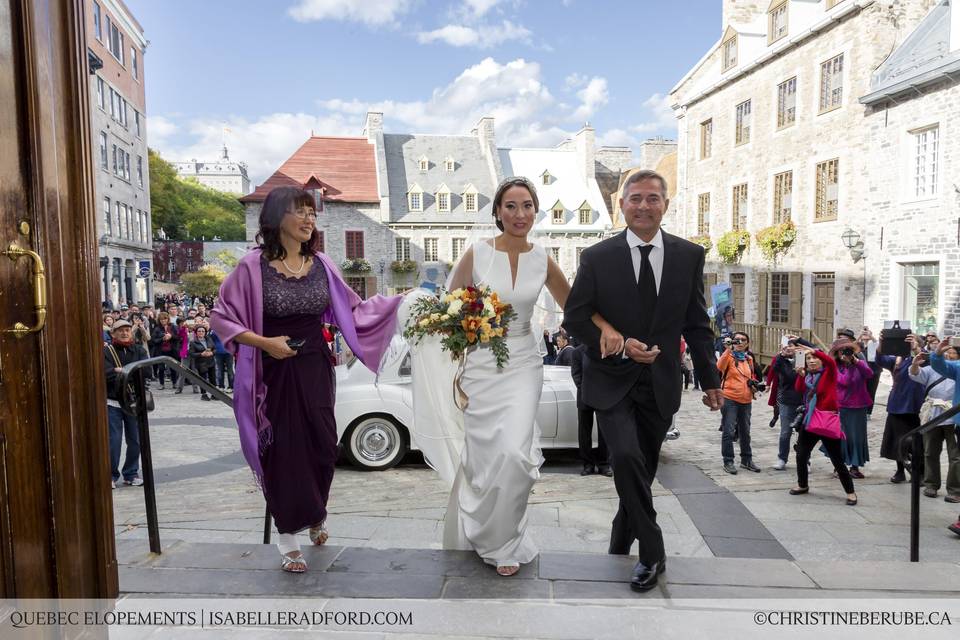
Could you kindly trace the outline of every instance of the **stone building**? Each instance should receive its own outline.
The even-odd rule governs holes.
[[[95,190],[99,215],[97,221],[99,263],[102,283],[102,299],[114,305],[152,300],[152,244],[144,81],[144,55],[147,44],[142,27],[121,0],[89,0],[86,5],[86,33],[90,90],[90,115],[95,173]]]
[[[840,326],[877,325],[891,313],[899,317],[903,310],[864,302],[892,295],[892,285],[881,290],[883,269],[889,270],[893,255],[890,244],[868,248],[866,268],[843,246],[845,230],[858,228],[869,244],[887,221],[877,215],[877,180],[885,160],[878,137],[885,118],[861,104],[860,98],[871,93],[872,74],[916,27],[935,2],[931,0],[876,2],[872,0],[778,0],[761,2],[724,0],[722,35],[670,93],[678,122],[676,230],[682,236],[709,238],[707,283],[730,282],[739,321],[755,324],[755,331],[780,334],[786,329],[808,329],[827,342]],[[796,238],[786,251],[767,257],[761,250],[757,237],[782,238],[786,221],[796,226]],[[901,255],[926,244],[928,231],[916,227],[898,239]],[[747,248],[731,232],[749,233]],[[720,241],[729,250],[727,262],[719,258]]]
[[[250,193],[250,181],[247,174],[247,165],[242,162],[234,162],[229,157],[227,145],[223,145],[220,158],[214,161],[202,161],[192,160],[188,162],[172,162],[171,164],[182,179],[194,180],[203,185],[225,193],[245,195]]]
[[[249,242],[219,241],[187,241],[155,240],[153,244],[153,260],[156,282],[180,283],[183,274],[197,271],[206,264],[219,264],[229,272],[227,255],[238,260],[254,245]]]
[[[940,0],[920,24],[872,75],[869,93],[859,99],[866,107],[867,142],[871,161],[868,215],[850,226],[861,238],[867,281],[865,301],[867,318],[906,318],[921,330],[943,331],[937,335],[960,334],[960,133],[956,130],[960,119],[960,8],[955,0]]]

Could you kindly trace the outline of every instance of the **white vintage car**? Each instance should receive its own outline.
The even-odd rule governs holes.
[[[383,470],[398,464],[409,449],[418,449],[416,441],[411,439],[410,427],[413,423],[410,354],[405,342],[395,339],[377,383],[374,374],[358,361],[336,367],[337,383],[335,413],[340,441],[347,457],[354,465],[367,470]],[[576,448],[578,444],[578,416],[576,404],[576,388],[572,380],[569,367],[545,366],[543,391],[537,418],[542,434],[541,447],[546,448]]]

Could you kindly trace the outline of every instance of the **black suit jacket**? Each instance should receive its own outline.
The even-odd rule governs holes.
[[[640,299],[629,246],[624,232],[584,250],[576,278],[564,309],[564,328],[587,346],[587,354],[583,364],[582,403],[601,410],[609,409],[625,397],[636,383],[644,366],[617,354],[601,360],[599,347],[600,331],[590,319],[597,312],[626,338],[635,338],[651,346],[658,345],[661,353],[650,367],[657,406],[661,415],[668,419],[679,409],[681,391],[680,358],[679,350],[681,334],[687,342],[702,389],[719,388],[712,333],[706,309],[703,280],[704,250],[698,245],[663,231],[664,263],[654,319],[648,335],[641,335],[637,308],[650,302]]]
[[[586,357],[586,345],[580,344],[572,351],[571,366],[571,375],[577,390],[577,409],[585,409],[590,408],[582,403],[582,394],[581,390],[582,382],[583,363]]]

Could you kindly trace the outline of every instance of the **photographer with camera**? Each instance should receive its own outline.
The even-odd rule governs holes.
[[[805,367],[798,370],[795,388],[804,397],[804,410],[797,445],[797,486],[789,491],[790,495],[801,495],[809,492],[808,481],[809,470],[807,464],[814,446],[820,441],[828,454],[846,495],[846,505],[853,506],[857,504],[857,497],[849,470],[844,463],[841,442],[842,432],[836,414],[838,410],[837,391],[837,365],[834,359],[825,353],[805,346],[796,346],[797,350],[805,354]],[[834,426],[833,431],[837,437],[826,436],[824,426],[828,426],[832,419]]]
[[[740,450],[740,467],[755,472],[761,472],[760,468],[753,463],[750,439],[750,432],[752,405],[755,396],[765,390],[765,384],[759,381],[754,368],[754,360],[749,354],[749,336],[742,332],[735,332],[730,339],[724,340],[725,350],[716,364],[721,376],[721,389],[724,399],[721,411],[722,419],[721,451],[724,463],[723,470],[730,474],[737,474],[737,469],[734,465],[733,441],[738,438]]]
[[[924,400],[924,386],[910,379],[909,372],[913,358],[922,352],[922,342],[915,335],[908,335],[905,341],[910,344],[911,357],[905,357],[882,354],[882,340],[875,360],[881,367],[890,371],[893,376],[893,384],[887,400],[887,414],[880,452],[882,457],[896,462],[897,470],[889,481],[893,483],[901,483],[906,481],[906,464],[900,457],[898,444],[903,435],[920,425],[919,412]]]
[[[930,367],[918,370],[919,377],[914,377],[914,366],[910,368],[911,378],[925,385],[927,398],[921,411],[921,423],[933,419],[956,404],[960,404],[960,387],[957,383],[960,378],[960,336],[941,341],[929,355]],[[947,442],[948,466],[945,502],[960,503],[960,420],[956,417],[951,421],[924,435],[925,460],[924,495],[935,497],[940,484],[940,454],[943,442]]]
[[[869,459],[869,449],[867,435],[867,412],[872,403],[867,384],[874,376],[873,371],[868,363],[859,357],[861,349],[859,344],[847,338],[834,341],[830,352],[838,365],[837,384],[840,423],[845,437],[842,442],[844,462],[849,468],[850,475],[857,479],[865,478],[860,469]]]
[[[795,387],[797,375],[795,362],[798,344],[813,348],[812,344],[797,336],[787,335],[780,352],[770,365],[770,373],[774,379],[771,388],[771,394],[775,393],[775,402],[780,424],[780,431],[777,463],[773,466],[775,470],[784,470],[788,461],[791,439],[797,417],[801,413],[803,402],[803,396]]]

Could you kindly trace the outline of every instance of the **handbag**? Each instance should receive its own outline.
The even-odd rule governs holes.
[[[155,402],[151,391],[145,388],[144,391],[145,396],[144,398],[147,413],[155,409]],[[112,344],[107,344],[108,347],[117,367],[122,368],[123,366],[115,349]],[[128,387],[128,392],[131,396],[135,396],[133,383],[131,383],[127,385]]]
[[[842,430],[839,415],[835,412],[827,411],[815,408],[806,429],[810,433],[823,437],[840,440],[845,439],[845,435]]]

